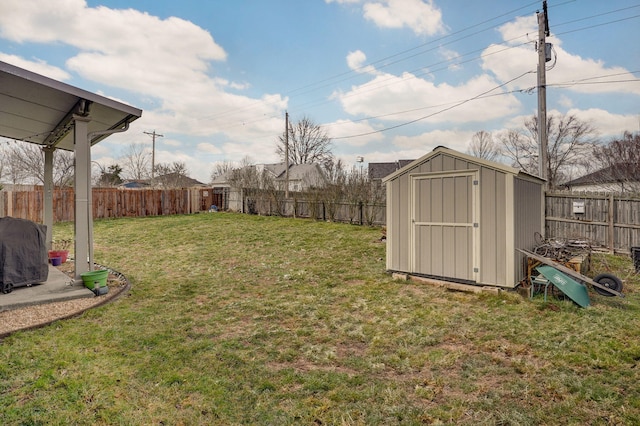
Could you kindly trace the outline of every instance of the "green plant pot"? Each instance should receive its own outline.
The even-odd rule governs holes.
[[[93,290],[98,287],[105,287],[106,285],[108,274],[108,270],[98,270],[94,271],[88,272],[80,274],[85,286],[91,290]]]

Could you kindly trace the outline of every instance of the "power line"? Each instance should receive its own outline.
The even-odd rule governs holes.
[[[527,74],[532,73],[532,71],[528,71],[514,78],[491,89],[475,96],[456,103],[453,105],[422,117],[399,124],[382,129],[377,130],[360,134],[338,137],[334,137],[331,139],[347,139],[375,134],[394,129],[418,122],[458,107],[469,102],[479,98],[524,76]]]
[[[587,80],[593,80],[631,74],[635,74],[640,73],[640,70],[621,73],[608,74],[584,78],[579,80],[573,80],[569,82],[547,83],[547,86],[552,86],[562,88],[574,85],[589,84],[597,84],[620,83],[625,82],[640,83],[638,79],[612,80],[591,82]],[[333,123],[322,126],[324,127],[331,127],[386,117],[405,114],[422,110],[437,108],[449,105],[455,105],[464,101],[456,101],[399,111],[373,116],[369,116],[357,119],[350,120],[345,123]],[[535,90],[535,86],[525,89],[518,89],[496,94],[486,94],[478,96],[474,99],[483,99],[491,97],[502,96],[517,93],[530,93]],[[528,73],[533,73],[533,70]]]
[[[624,11],[631,9],[640,7],[640,3],[636,5],[633,5],[628,7],[622,8],[593,15],[586,17],[576,19],[557,24],[553,23],[555,28],[567,25],[574,23],[583,21],[619,12]]]
[[[329,87],[337,83],[360,76],[360,72],[367,68],[384,62],[388,60],[419,49],[429,45],[436,44],[444,40],[463,33],[480,26],[534,5],[538,3],[538,0],[525,5],[470,26],[411,48],[399,52],[367,63],[355,69],[349,70],[321,80],[289,91],[286,95],[291,95],[303,91],[301,94],[309,93],[324,88]],[[392,62],[379,67],[376,69],[383,69],[389,66],[431,51],[436,49],[468,38],[490,30],[495,29],[495,25],[442,44],[435,47]],[[263,99],[248,106],[243,107],[214,114],[209,116],[205,116],[204,119],[211,119],[235,113],[256,107],[266,103]],[[512,18],[496,25],[502,25],[512,20]],[[337,79],[341,79],[330,84],[322,84]],[[314,87],[314,89],[305,91],[302,90]],[[341,78],[350,75],[352,75],[348,78]]]
[[[361,86],[369,85],[366,91],[375,91],[396,84],[402,83],[429,73],[434,73],[447,69],[451,66],[457,66],[528,44],[530,42],[525,42],[515,45],[507,46],[503,49],[486,54],[480,55],[461,61],[459,59],[487,49],[488,46],[459,55],[451,59],[437,62],[418,69],[406,72],[408,74],[412,74],[411,77],[398,79],[392,76],[373,85],[366,83]],[[319,84],[352,74],[388,60],[416,50],[438,41],[451,37],[456,34],[460,34],[513,12],[511,11],[437,39],[366,64],[358,68],[319,81],[291,91],[291,93],[316,86],[316,88],[303,93],[309,93],[315,90],[331,86],[331,83],[319,86]],[[554,23],[554,27],[562,26],[573,23],[632,9],[640,5],[635,5],[557,24]],[[555,34],[553,36],[588,30],[592,28],[616,23],[636,18],[640,15],[636,15]],[[249,106],[211,116],[210,119],[220,116],[254,108],[267,103],[267,101],[259,101]],[[275,118],[281,115],[275,115],[264,116],[251,121],[245,120],[241,123],[225,127],[222,130]],[[298,105],[298,107],[316,107],[333,101],[323,99],[319,101],[309,101]],[[384,65],[379,70],[394,64],[434,50],[433,48]],[[446,45],[457,42],[495,27],[491,27],[450,41],[443,45]],[[496,46],[505,45],[527,35],[526,34],[492,45]],[[423,72],[417,72],[423,69],[432,67],[441,64],[445,66]],[[333,82],[338,83],[358,76],[360,74]],[[514,10],[518,11],[536,3],[535,2]],[[347,96],[358,96],[364,92],[360,91]],[[556,7],[572,2],[568,1],[555,6]],[[392,81],[387,84],[382,84],[386,81]]]

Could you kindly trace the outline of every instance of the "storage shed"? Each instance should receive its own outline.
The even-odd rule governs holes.
[[[461,283],[513,288],[526,276],[523,256],[515,248],[532,249],[535,245],[535,232],[544,233],[544,180],[502,164],[477,158],[442,147],[437,147],[431,152],[384,178],[387,194],[387,247],[386,266],[389,271]]]

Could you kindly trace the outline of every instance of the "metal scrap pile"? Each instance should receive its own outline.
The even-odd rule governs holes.
[[[544,257],[552,259],[563,263],[568,262],[578,256],[582,256],[589,255],[592,251],[592,246],[589,240],[583,239],[577,239],[555,238],[544,239],[539,233],[536,233],[536,246],[533,250],[534,253]]]

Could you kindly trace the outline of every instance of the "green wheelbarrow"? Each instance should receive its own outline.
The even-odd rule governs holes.
[[[581,307],[586,307],[590,305],[587,289],[585,284],[590,284],[594,289],[598,293],[605,296],[614,296],[625,297],[622,293],[622,282],[616,277],[610,274],[601,274],[592,279],[577,272],[559,263],[552,260],[523,249],[515,249],[527,256],[540,262],[544,265],[537,266],[536,269],[542,276]]]

